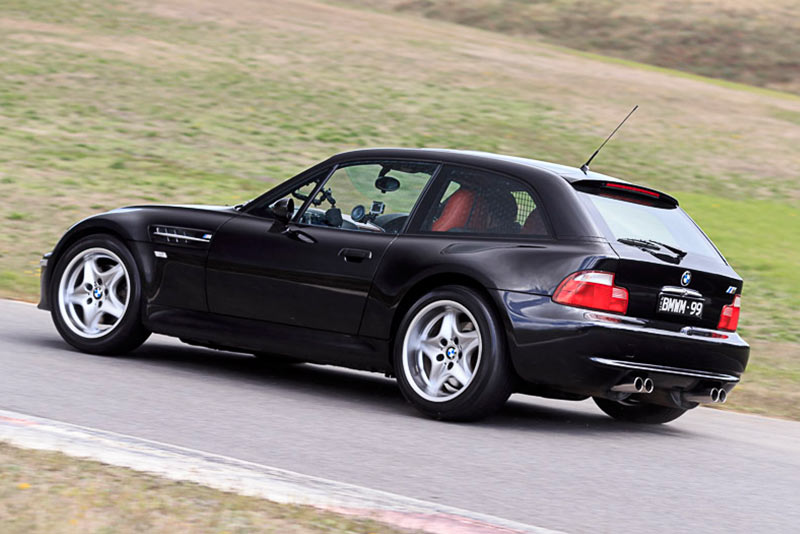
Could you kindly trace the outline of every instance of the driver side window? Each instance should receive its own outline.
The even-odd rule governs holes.
[[[438,167],[438,164],[400,161],[382,161],[380,162],[358,163],[339,167],[322,187],[300,219],[300,223],[359,231],[394,233],[400,232],[423,189]]]

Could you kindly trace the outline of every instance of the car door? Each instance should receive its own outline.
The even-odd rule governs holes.
[[[438,166],[434,164],[421,164],[418,168],[407,162],[362,162],[339,165],[323,178],[314,177],[288,193],[304,203],[287,225],[270,215],[270,209],[251,210],[231,220],[217,231],[212,242],[207,267],[207,287],[209,310],[214,313],[347,334],[356,334],[373,278],[386,250],[399,231],[424,187]],[[379,179],[391,184],[390,178],[400,181],[399,189],[381,191],[375,184]]]

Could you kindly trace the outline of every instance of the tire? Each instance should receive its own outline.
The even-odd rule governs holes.
[[[462,286],[444,286],[425,295],[410,307],[399,326],[394,344],[394,367],[400,389],[407,401],[427,416],[440,420],[461,421],[477,420],[493,414],[504,404],[513,390],[514,378],[506,352],[505,338],[501,325],[490,306],[480,294],[473,290]]]
[[[57,262],[49,287],[52,309],[51,316],[58,331],[65,341],[82,352],[106,355],[124,354],[140,346],[151,335],[141,324],[142,284],[134,257],[123,243],[115,237],[103,234],[95,234],[81,239],[68,248]]]
[[[675,420],[686,412],[684,408],[670,407],[644,403],[630,404],[623,404],[619,402],[598,397],[594,397],[594,401],[601,410],[613,418],[620,421],[644,424],[662,424]]]

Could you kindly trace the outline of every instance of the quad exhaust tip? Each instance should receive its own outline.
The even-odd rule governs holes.
[[[684,392],[680,394],[681,400],[685,402],[695,403],[710,404],[714,403],[721,404],[727,402],[727,393],[725,389],[721,387],[714,387],[706,389],[692,392]],[[649,394],[653,393],[655,386],[653,379],[649,377],[637,376],[633,377],[629,377],[611,388],[611,392],[634,394]]]

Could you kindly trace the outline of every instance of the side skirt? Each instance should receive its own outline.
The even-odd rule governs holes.
[[[151,332],[177,337],[188,343],[218,349],[252,353],[272,353],[314,363],[328,364],[369,371],[390,372],[390,345],[389,341],[273,323],[202,312],[157,306],[149,306],[143,323]]]

